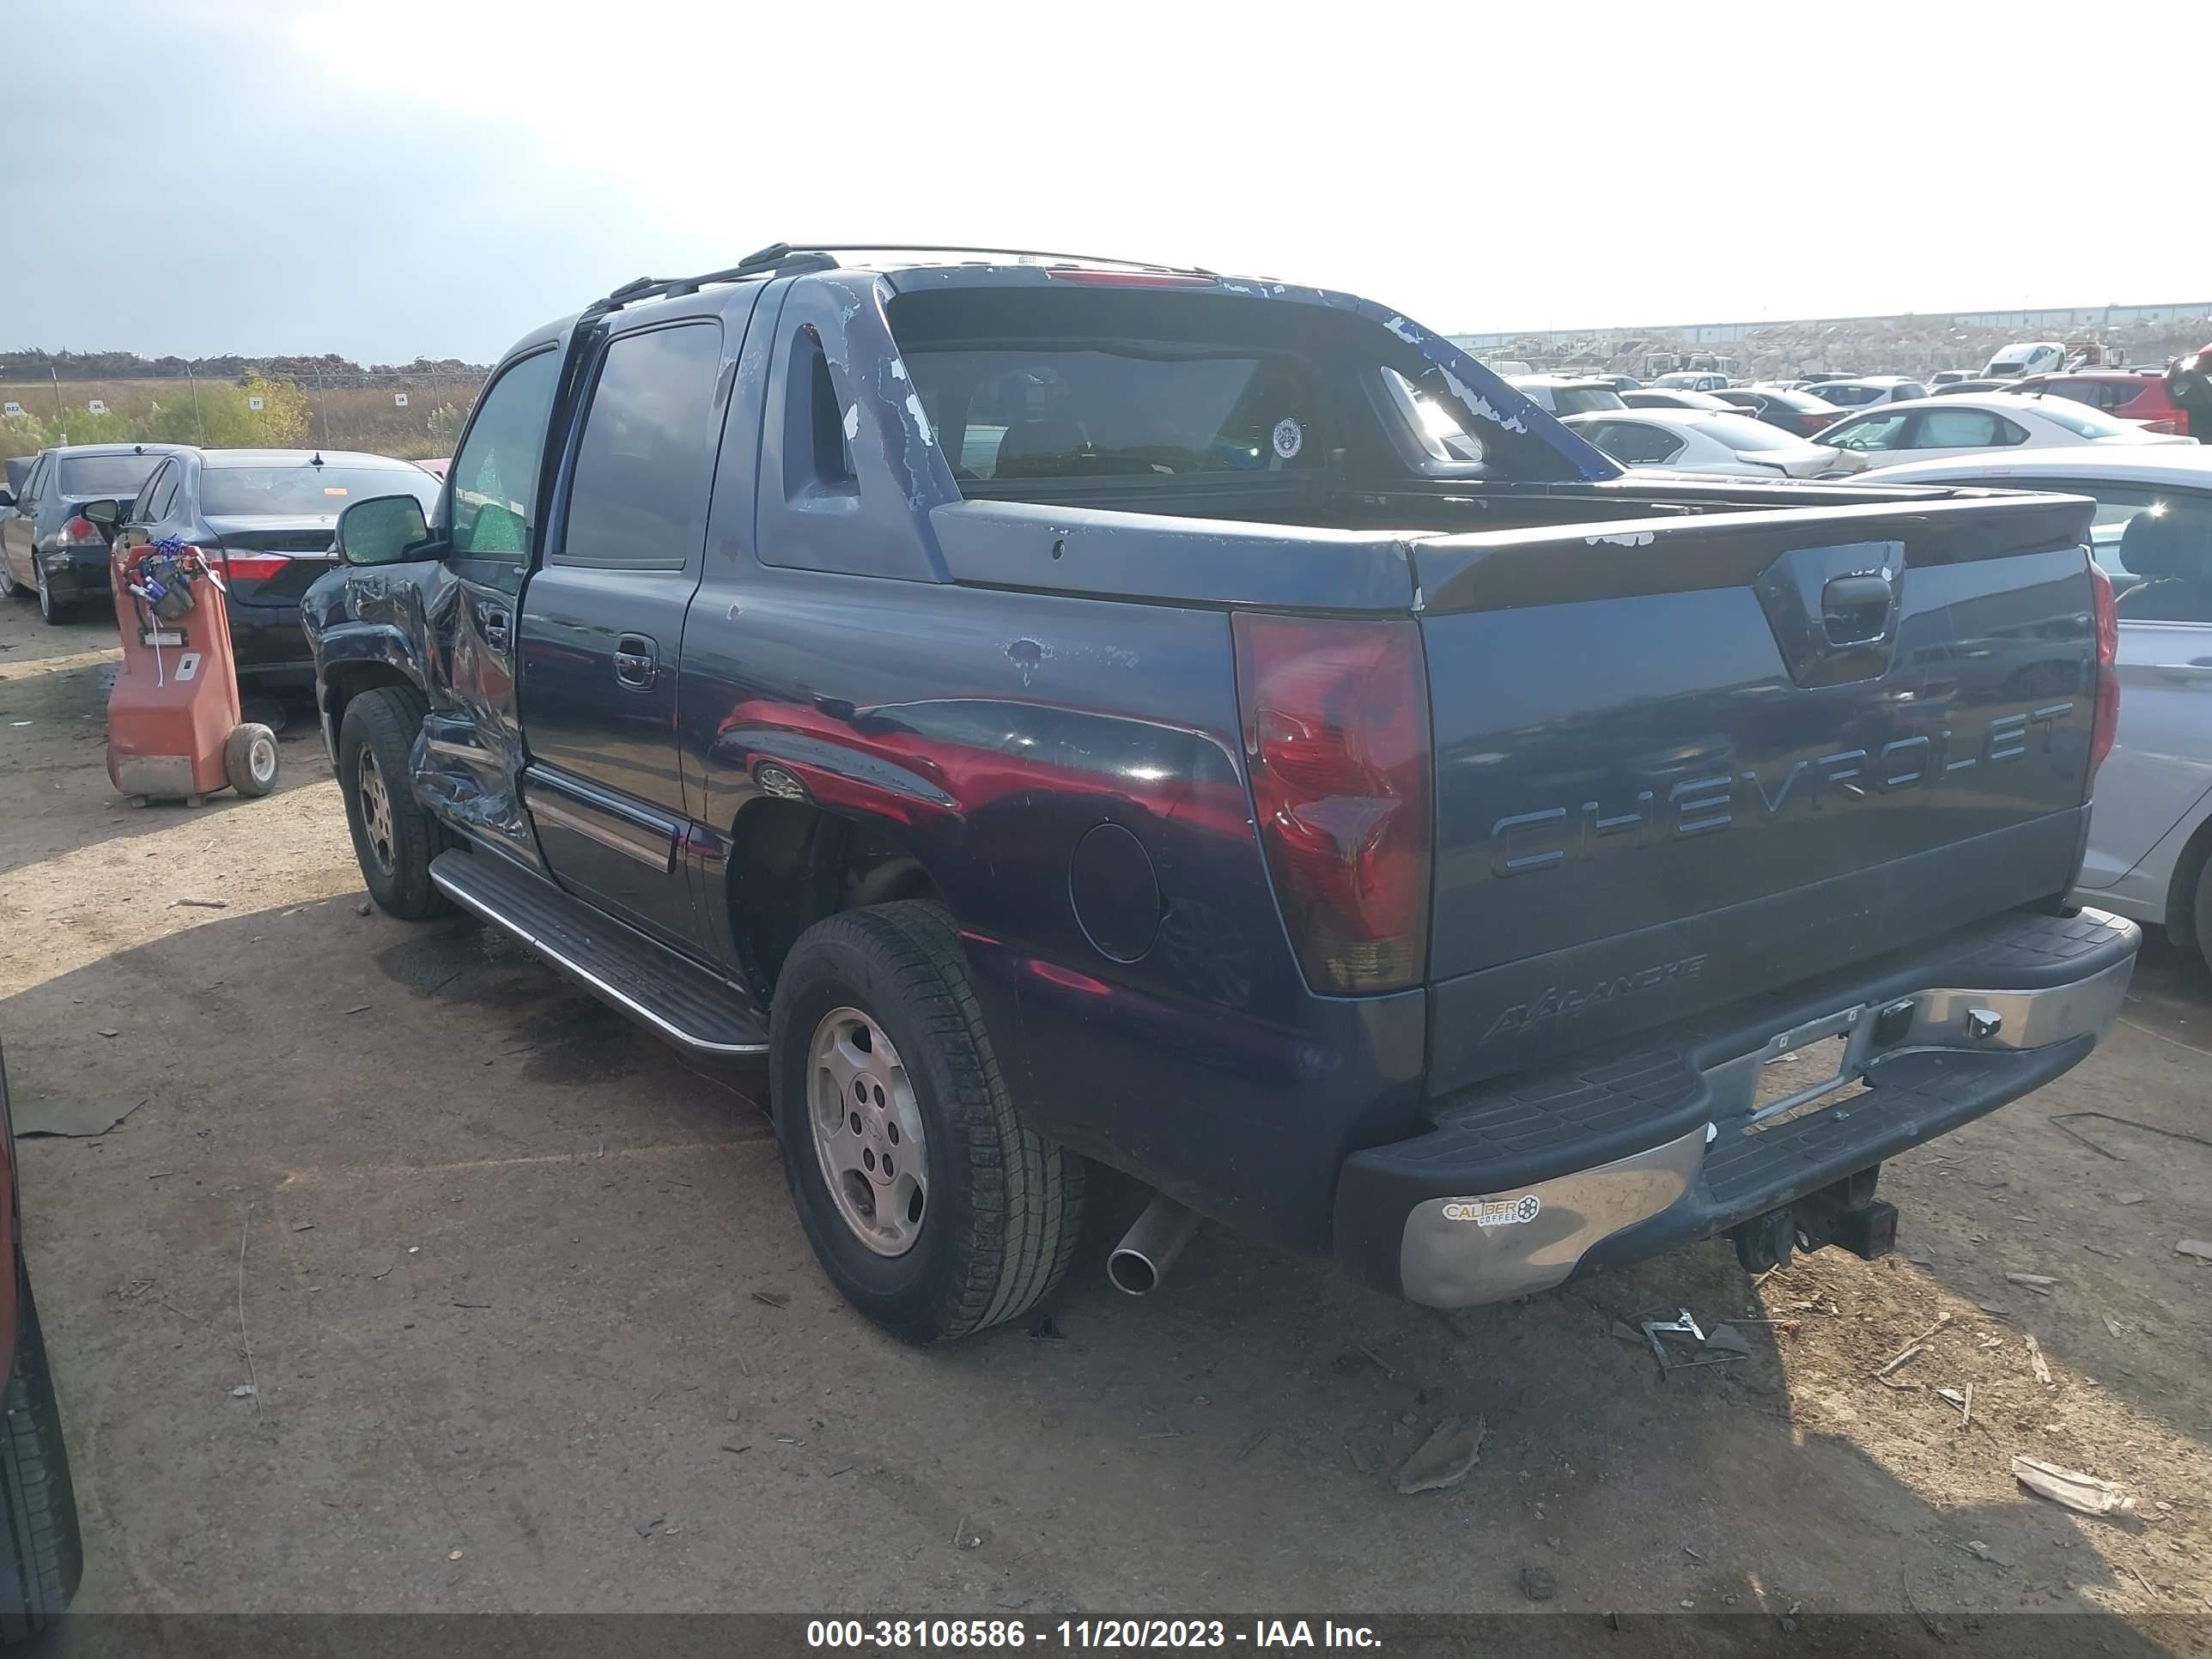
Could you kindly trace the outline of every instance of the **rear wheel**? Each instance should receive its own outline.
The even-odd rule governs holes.
[[[357,859],[371,897],[384,911],[404,919],[420,920],[447,913],[452,904],[429,881],[429,861],[451,843],[441,824],[416,799],[411,786],[410,749],[428,708],[427,699],[413,688],[384,687],[356,695],[345,706],[338,742],[338,775]]]
[[[2191,942],[2209,967],[2212,967],[2212,879],[2208,879],[2207,871],[2212,871],[2212,862],[2199,866],[2190,908],[2193,933]]]
[[[36,578],[36,593],[41,621],[48,625],[58,626],[65,623],[70,619],[70,607],[54,598],[43,572],[34,572]]]
[[[82,1547],[73,1490],[53,1386],[30,1287],[19,1260],[15,1267],[19,1297],[14,1360],[6,1383],[3,1425],[0,1425],[0,1504],[5,1504],[8,1539],[0,1547],[0,1641],[13,1642],[34,1633],[61,1615],[77,1589],[82,1572]]]
[[[799,939],[779,973],[770,1021],[771,1100],[787,1180],[812,1249],[837,1288],[865,1315],[899,1336],[921,1344],[959,1337],[1020,1315],[1056,1285],[1072,1260],[1081,1224],[1084,1162],[1029,1127],[1000,1075],[949,918],[934,904],[905,901],[842,914],[817,924]]]

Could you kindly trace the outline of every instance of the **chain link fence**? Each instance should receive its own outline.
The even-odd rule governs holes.
[[[70,378],[64,374],[32,380],[0,381],[0,451],[19,456],[58,443],[162,441],[221,447],[313,447],[365,452],[410,459],[449,456],[485,377],[482,372],[443,369],[321,372],[301,374],[182,375],[153,378]]]

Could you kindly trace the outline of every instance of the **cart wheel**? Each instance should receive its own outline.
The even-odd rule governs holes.
[[[274,734],[265,725],[249,722],[235,726],[225,743],[223,757],[224,769],[228,782],[239,795],[249,797],[264,796],[273,788],[278,775],[279,757]]]

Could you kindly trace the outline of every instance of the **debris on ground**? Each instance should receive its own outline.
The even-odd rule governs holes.
[[[2185,1238],[2176,1243],[2175,1254],[2187,1255],[2200,1261],[2212,1261],[2212,1242]]]
[[[1976,1307],[1983,1312],[2002,1318],[2009,1318],[2008,1310],[2000,1304],[1984,1301],[1976,1302]]]
[[[100,1137],[119,1127],[131,1114],[147,1103],[143,1098],[120,1105],[113,1102],[42,1096],[26,1102],[19,1097],[14,1103],[14,1128],[18,1139],[47,1136],[87,1139]]]
[[[2004,1275],[2008,1283],[2031,1291],[2047,1295],[2051,1288],[2060,1282],[2058,1279],[2047,1275],[2015,1272],[2008,1272]]]
[[[1043,1341],[1061,1341],[1066,1340],[1049,1312],[1039,1312],[1031,1322],[1028,1332],[1030,1340]]]
[[[663,1513],[641,1522],[634,1523],[633,1528],[641,1539],[649,1539],[656,1531],[665,1528],[666,1515]]]
[[[1885,1378],[1925,1350],[1925,1345],[1916,1343],[1899,1353],[1873,1373],[1877,1379]]]
[[[1952,1315],[1948,1310],[1939,1315],[1936,1321],[1910,1340],[1903,1349],[1872,1374],[1878,1379],[1885,1378],[1923,1350],[1927,1340],[1943,1329],[1950,1322]]]
[[[1520,1577],[1520,1588],[1523,1596],[1533,1602],[1552,1601],[1558,1591],[1555,1576],[1545,1567],[1532,1565],[1522,1568]]]
[[[1748,1357],[1751,1351],[1748,1342],[1731,1324],[1720,1324],[1706,1334],[1705,1345],[1710,1350]]]
[[[773,1309],[781,1309],[787,1305],[791,1298],[789,1293],[775,1291],[756,1291],[751,1292],[752,1300]]]
[[[1464,1479],[1475,1468],[1486,1431],[1486,1421],[1480,1417],[1468,1425],[1455,1417],[1446,1417],[1400,1468],[1395,1482],[1397,1492],[1408,1495],[1453,1486]]]
[[[2094,1516],[2135,1514],[2137,1501],[2110,1481],[2032,1457],[2014,1455],[2010,1465],[2016,1480],[2031,1491],[2078,1512]]]
[[[2045,1385],[2052,1384],[2053,1377],[2038,1342],[2032,1334],[2024,1334],[2024,1339],[2037,1381]]]
[[[2130,1191],[2116,1194],[2114,1200],[2117,1205],[2124,1206],[2130,1206],[2147,1201],[2147,1194],[2139,1191]]]
[[[1644,1321],[1639,1328],[1661,1367],[1662,1377],[1678,1370],[1728,1363],[1748,1357],[1748,1347],[1730,1327],[1716,1327],[1716,1332],[1726,1329],[1736,1346],[1731,1351],[1723,1344],[1720,1352],[1708,1352],[1703,1358],[1677,1359],[1671,1355],[1662,1341],[1662,1337],[1686,1338],[1704,1351],[1714,1346],[1689,1310],[1682,1308],[1674,1321]]]
[[[2011,1568],[2014,1564],[2012,1559],[1998,1552],[1984,1541],[1977,1540],[1960,1544],[1957,1547],[1983,1561],[2007,1569]]]
[[[1341,1349],[1331,1360],[1331,1370],[1336,1376],[1350,1377],[1370,1367],[1381,1373],[1386,1380],[1395,1380],[1396,1371],[1364,1344],[1352,1343]]]
[[[258,1393],[257,1388],[252,1384],[243,1384],[234,1387],[230,1391],[231,1398],[255,1398]]]
[[[354,914],[358,917],[365,918],[370,915],[372,912],[372,905],[366,902],[356,904],[354,908]]]
[[[170,901],[169,908],[186,907],[215,909],[225,909],[228,908],[228,901],[194,897],[179,897]]]

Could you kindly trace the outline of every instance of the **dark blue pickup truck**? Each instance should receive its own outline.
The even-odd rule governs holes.
[[[338,568],[305,599],[325,732],[371,894],[395,915],[473,911],[691,1052],[764,1058],[792,1193],[824,1269],[862,1311],[910,1339],[951,1338],[1015,1316],[1052,1287],[1075,1251],[1089,1159],[1158,1189],[1113,1269],[1125,1289],[1149,1288],[1201,1214],[1431,1306],[1478,1304],[1725,1233],[1750,1267],[1828,1244],[1880,1255],[1897,1217],[1874,1193],[1881,1162],[2028,1092],[2084,1059],[2117,1012],[2139,939],[2129,922],[2065,904],[2117,711],[2111,591],[2085,550],[2091,504],[2059,496],[1628,475],[1436,334],[1352,295],[1106,259],[776,246],[711,276],[634,283],[518,344],[480,398],[433,515],[407,495],[348,508]]]

